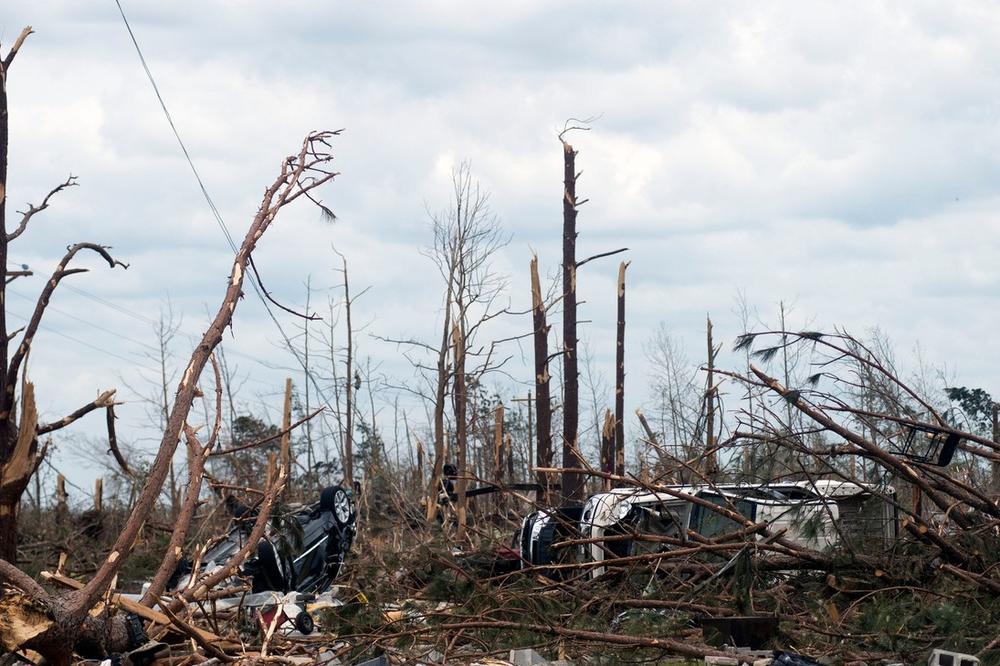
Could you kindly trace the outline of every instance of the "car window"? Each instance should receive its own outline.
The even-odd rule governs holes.
[[[691,529],[695,532],[707,538],[711,538],[718,535],[733,532],[739,529],[741,525],[735,521],[706,507],[696,505],[692,507]],[[698,497],[714,504],[728,508],[730,504],[734,505],[737,512],[749,519],[753,520],[755,515],[755,504],[748,500],[732,498],[726,498],[714,493],[699,493]]]

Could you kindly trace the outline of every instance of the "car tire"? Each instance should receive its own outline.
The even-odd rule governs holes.
[[[339,526],[343,527],[350,524],[354,518],[354,508],[349,494],[343,487],[337,486],[324,488],[320,495],[320,506],[321,510],[331,513]],[[349,513],[345,521],[338,513],[337,510],[338,505],[342,507],[345,501],[349,509]]]
[[[314,620],[308,612],[302,611],[294,619],[294,625],[299,632],[304,635],[308,635],[312,633],[315,627]]]

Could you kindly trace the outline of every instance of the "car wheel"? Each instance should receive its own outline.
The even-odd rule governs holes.
[[[320,496],[320,508],[325,511],[331,512],[340,527],[342,527],[351,523],[354,515],[354,510],[353,503],[349,494],[343,487],[336,486],[324,489]]]
[[[310,635],[314,630],[314,621],[308,612],[302,611],[294,618],[294,625],[299,632],[304,635]]]

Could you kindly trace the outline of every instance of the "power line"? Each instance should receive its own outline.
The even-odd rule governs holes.
[[[66,284],[61,287],[67,289],[104,305],[121,313],[131,317],[155,326],[158,322],[152,318],[142,315],[101,297],[69,284]]]
[[[70,289],[79,295],[111,308],[124,315],[153,326],[159,326],[159,321],[146,316],[124,306],[102,298],[86,290],[68,285],[62,285],[66,288]],[[226,353],[245,358],[270,370],[284,370],[281,367],[258,358],[250,354],[231,348],[227,348]],[[178,334],[196,343],[200,342],[201,336],[178,329]]]
[[[67,339],[86,347],[119,359],[127,362],[132,365],[151,372],[159,372],[151,368],[140,364],[135,359],[131,359],[111,351],[72,336],[57,330],[40,325],[39,329]],[[28,318],[8,309],[6,313],[22,321],[29,322]]]
[[[104,332],[116,336],[134,344],[139,345],[155,353],[161,353],[157,347],[123,334],[119,332],[99,325],[50,305],[45,310],[65,316]],[[60,285],[65,288],[69,288],[81,295],[145,323],[156,325],[157,321],[120,306],[83,290],[67,285]],[[45,325],[40,325],[39,329],[58,335],[79,344],[119,359],[128,361],[131,365],[137,365],[135,360],[128,359],[116,353],[94,344],[74,337]],[[229,349],[228,353],[244,357],[272,370],[280,370],[281,368],[258,359],[249,354]],[[32,303],[31,298],[8,288],[7,292]],[[195,342],[199,340],[198,336],[178,330],[179,335],[186,337]],[[273,387],[272,383],[248,376],[249,380],[262,385]],[[162,370],[138,364],[139,368],[151,372],[158,373]],[[24,321],[28,321],[26,317],[10,312],[15,317]]]
[[[55,307],[50,304],[46,306],[46,312],[51,311],[72,319],[94,328],[155,352],[161,351],[154,346],[136,339],[132,338],[112,329],[107,328],[87,320]],[[34,302],[32,298],[13,290],[8,287],[6,293],[15,295],[25,301]]]
[[[203,182],[171,116],[122,7],[120,0],[115,0],[122,19],[145,72],[153,88],[162,110],[207,203],[234,254],[239,251],[222,217]],[[331,411],[335,411],[329,399],[294,346],[275,315],[256,280],[254,275],[251,271],[246,277],[281,336],[288,351],[293,355],[308,379],[313,385],[319,396]]]

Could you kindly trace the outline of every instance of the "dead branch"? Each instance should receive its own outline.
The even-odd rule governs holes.
[[[60,282],[66,276],[88,270],[88,269],[70,269],[66,267],[80,251],[89,250],[99,254],[112,268],[119,266],[127,269],[128,265],[113,258],[108,251],[108,247],[86,242],[70,246],[43,289],[36,303],[35,308],[16,351],[11,358],[6,373],[3,395],[0,395],[0,419],[7,418],[14,403],[14,392],[21,364],[29,352],[34,338],[53,293]]]
[[[20,236],[25,230],[31,218],[36,214],[48,208],[51,198],[55,195],[67,188],[77,186],[77,177],[70,175],[65,181],[51,190],[45,197],[40,205],[36,206],[30,203],[27,211],[18,211],[22,216],[17,228],[13,231],[7,234],[7,241],[9,242]]]
[[[292,424],[287,429],[283,429],[273,434],[250,443],[229,448],[217,451],[213,451],[208,454],[209,457],[213,457],[226,455],[247,449],[254,448],[280,439],[286,435],[325,411],[326,407],[320,407],[301,419]]]
[[[34,32],[31,26],[28,26],[24,28],[15,41],[14,44],[3,61],[3,68],[4,74],[9,69],[16,55],[27,37]],[[0,199],[2,199],[2,195],[0,195]]]
[[[29,576],[21,571],[14,565],[0,558],[0,580],[4,580],[40,600],[47,602],[50,598],[47,592],[35,581]]]
[[[122,404],[113,402],[116,390],[112,389],[104,392],[97,398],[59,420],[38,426],[37,431],[37,435],[43,435],[64,428],[94,410],[104,408],[112,410],[115,404]]]
[[[172,625],[176,627],[182,632],[193,640],[208,653],[220,661],[228,663],[235,660],[230,657],[212,642],[208,641],[197,629],[186,622],[179,617],[166,605],[161,600],[157,599],[157,603],[161,608],[163,612],[169,619]]]
[[[114,457],[122,471],[128,477],[133,477],[133,474],[128,465],[126,460],[122,454],[118,445],[115,427],[115,420],[114,405],[107,405],[106,414],[106,420],[109,444],[109,450]]]
[[[576,267],[578,268],[593,260],[609,256],[612,256],[629,250],[629,248],[620,248],[615,250],[596,254],[589,257],[581,261],[576,262]],[[580,205],[581,202],[577,202],[577,206]]]
[[[379,637],[380,641],[397,639],[406,636],[462,629],[505,629],[513,631],[522,631],[559,636],[582,641],[631,647],[656,648],[668,653],[697,658],[702,658],[708,655],[723,655],[727,653],[705,646],[698,646],[670,639],[618,634],[576,629],[552,624],[548,625],[499,620],[475,620],[470,619],[460,622],[450,622],[436,623],[428,626],[396,632]]]

